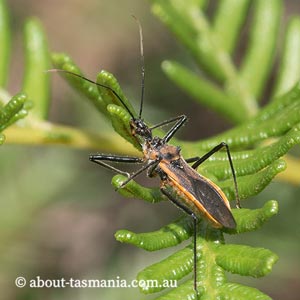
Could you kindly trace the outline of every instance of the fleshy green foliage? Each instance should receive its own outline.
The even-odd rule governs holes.
[[[280,68],[269,104],[260,110],[259,104],[273,65],[282,7],[281,1],[277,0],[236,1],[230,0],[220,1],[211,23],[205,15],[206,1],[152,0],[153,11],[170,29],[194,57],[196,62],[202,71],[201,75],[181,64],[173,61],[164,61],[162,67],[168,77],[198,101],[211,108],[239,125],[228,131],[208,139],[195,142],[180,141],[173,137],[171,143],[181,146],[183,157],[201,156],[217,144],[224,141],[230,146],[241,199],[245,199],[257,194],[265,188],[277,174],[286,168],[285,161],[281,159],[292,147],[300,142],[300,85],[298,81],[300,77],[300,51],[299,38],[300,34],[299,17],[294,17],[288,24]],[[278,258],[270,250],[241,245],[225,245],[223,233],[234,234],[257,230],[278,211],[277,201],[268,201],[262,208],[254,210],[244,209],[232,209],[238,226],[235,230],[214,230],[203,220],[198,221],[199,233],[197,241],[199,299],[269,299],[268,296],[253,288],[227,282],[225,271],[245,276],[260,277],[267,275]],[[118,241],[129,243],[149,251],[154,251],[177,245],[192,236],[192,221],[187,215],[154,232],[136,234],[127,230],[119,230],[115,236]],[[131,135],[129,125],[130,115],[113,94],[107,90],[66,74],[68,81],[78,90],[89,98],[98,109],[110,119],[115,130],[124,138],[136,146],[136,142]],[[161,285],[165,279],[181,280],[193,270],[193,247],[190,245],[176,252],[164,260],[146,268],[137,275],[139,280],[157,280]],[[230,201],[235,199],[232,176],[226,153],[222,152],[216,154],[199,167],[199,171],[219,185]],[[125,197],[141,199],[153,203],[166,199],[160,192],[158,187],[146,188],[132,180],[123,188],[117,191]],[[251,5],[253,12],[248,45],[245,55],[239,67],[235,66],[232,58],[239,34],[249,11]],[[155,299],[196,299],[191,279]],[[133,114],[135,113],[112,75],[102,71],[97,78],[97,82],[114,88]],[[53,60],[55,67],[80,74],[82,73],[67,55],[55,54]],[[125,177],[117,174],[111,183],[118,189]],[[141,288],[142,293],[152,293],[164,290],[162,287]]]
[[[11,37],[10,36],[8,12],[5,1],[0,0],[0,100],[0,132],[5,129],[5,140],[3,133],[0,137],[0,143],[6,142],[12,144],[49,145],[66,145],[79,148],[98,148],[100,145],[110,151],[114,151],[119,143],[119,139],[115,137],[111,138],[104,134],[92,134],[75,128],[53,123],[47,120],[49,111],[50,89],[49,75],[46,71],[50,69],[51,63],[47,40],[41,24],[39,20],[35,18],[28,18],[24,25],[24,53],[25,59],[24,74],[21,92],[12,97],[6,89],[6,84],[8,77],[8,68],[11,49],[10,44]],[[90,94],[98,92],[94,85],[86,85]],[[101,110],[102,106],[102,112],[106,111],[105,104],[100,105],[98,102],[96,107]],[[30,108],[30,113],[21,123],[16,121],[26,116]],[[101,102],[101,97],[95,100]]]
[[[119,134],[140,150],[140,146],[133,137],[132,137],[129,124],[131,117],[129,113],[123,108],[119,100],[110,90],[97,86],[90,82],[86,81],[67,73],[63,73],[63,75],[76,90],[87,97],[95,107],[110,119],[115,130]],[[134,116],[136,114],[131,104],[124,95],[115,77],[107,71],[102,71],[98,74],[96,82],[111,88],[117,93]],[[62,53],[54,53],[52,56],[53,63],[56,68],[81,75],[82,73],[69,56]]]
[[[274,263],[278,260],[277,256],[270,251],[266,249],[240,245],[225,245],[221,232],[206,226],[203,221],[199,225],[202,229],[201,234],[198,238],[197,242],[198,248],[198,279],[200,287],[200,293],[204,298],[209,297],[216,299],[219,297],[228,297],[231,299],[235,299],[229,286],[239,288],[239,293],[244,294],[244,298],[239,299],[268,299],[268,297],[255,289],[227,282],[225,272],[226,271],[247,276],[259,277],[264,276],[270,272]],[[191,236],[192,232],[192,221],[190,217],[185,216],[155,232],[137,234],[125,230],[121,230],[116,233],[116,239],[123,242],[129,243],[149,251],[155,251],[164,248],[177,245]],[[138,279],[143,280],[157,280],[159,285],[163,285],[164,280],[179,280],[192,271],[193,263],[193,251],[191,246],[187,246],[164,260],[145,269],[138,274]],[[265,204],[263,208],[254,210],[232,210],[239,226],[235,231],[240,233],[257,230],[275,214],[276,214],[278,209],[276,201],[270,201]],[[156,299],[195,299],[192,280],[188,280],[173,291]],[[142,291],[148,294],[159,291],[163,288],[157,287]],[[208,281],[211,284],[203,284]]]
[[[0,132],[1,132],[9,126],[11,125],[20,119],[24,118],[28,113],[28,106],[30,109],[30,102],[27,101],[27,97],[24,93],[20,93],[16,95],[8,102],[8,103],[1,107],[0,108]],[[5,141],[5,137],[2,133],[0,136],[0,144],[1,144]]]
[[[153,13],[160,18],[186,47],[193,56],[195,61],[202,71],[200,75],[179,63],[172,61],[165,61],[162,66],[167,76],[196,100],[215,110],[235,123],[240,123],[258,113],[259,108],[258,104],[261,99],[273,66],[282,10],[282,1],[278,0],[265,1],[261,0],[250,1],[246,0],[241,1],[227,0],[219,2],[211,22],[205,15],[205,7],[201,9],[204,1],[190,0],[183,2],[179,0],[151,0]],[[300,79],[300,17],[293,17],[289,21],[286,31],[286,36],[279,71],[277,75],[276,83],[273,88],[273,95],[277,96],[286,92]],[[238,66],[234,65],[233,55],[242,26],[245,22],[249,9],[252,9],[252,17],[250,21],[249,38],[244,56]]]
[[[300,142],[300,86],[298,82],[300,77],[300,17],[293,17],[288,23],[278,72],[268,105],[261,109],[259,104],[273,67],[282,7],[280,0],[229,0],[219,1],[211,22],[206,16],[207,0],[151,0],[153,11],[170,29],[193,56],[197,65],[202,70],[200,74],[175,61],[164,61],[161,67],[171,80],[195,99],[237,124],[233,129],[208,139],[196,142],[181,141],[175,138],[170,142],[181,146],[183,157],[201,156],[218,143],[225,142],[230,146],[241,199],[245,199],[257,194],[266,187],[277,174],[287,168],[282,158],[292,147]],[[260,277],[267,275],[278,257],[269,250],[242,245],[225,244],[223,233],[236,234],[257,230],[278,212],[277,201],[271,200],[258,209],[232,209],[238,227],[234,230],[217,230],[212,228],[203,220],[199,220],[197,242],[199,299],[268,299],[270,298],[254,288],[228,282],[225,271],[245,276]],[[49,104],[49,88],[48,75],[43,72],[50,67],[46,40],[40,24],[36,19],[29,19],[25,26],[25,43],[26,61],[23,91],[11,98],[6,96],[7,92],[1,89],[0,98],[0,132],[26,115],[33,103],[32,114],[24,120],[24,127],[16,127],[21,133],[18,142],[25,143],[22,129],[30,129],[30,144],[60,143],[75,147],[86,147],[122,151],[118,143],[114,143],[113,138],[103,138],[85,135],[72,128],[59,127],[46,121]],[[109,90],[69,74],[62,74],[74,88],[89,99],[96,109],[110,120],[116,132],[140,150],[140,146],[131,134],[129,123],[131,117],[117,97]],[[192,237],[192,219],[186,215],[154,232],[138,234],[128,230],[121,230],[116,233],[116,239],[150,251],[154,251],[177,245]],[[192,272],[193,264],[193,246],[189,245],[165,259],[141,271],[138,275],[139,280],[157,279],[160,284],[166,279],[181,279]],[[199,171],[220,186],[230,200],[234,200],[232,176],[226,154],[222,152],[216,154],[199,167]],[[10,52],[9,20],[4,0],[0,0],[0,84],[3,89],[7,80],[8,59]],[[117,191],[125,197],[141,199],[153,203],[166,199],[157,188],[146,188],[131,180],[124,188]],[[248,14],[250,5],[252,12],[247,49],[239,67],[234,62],[234,53],[240,32]],[[193,289],[193,280],[190,278],[176,287],[155,299],[196,299]],[[136,116],[134,109],[126,98],[114,76],[103,70],[97,77],[97,83],[110,87],[118,94],[132,114]],[[57,68],[81,74],[80,70],[66,54],[52,54],[53,65]],[[112,182],[117,189],[125,178],[118,174]],[[164,287],[141,289],[144,293],[160,292]],[[0,135],[0,143],[4,142],[4,136]]]
[[[11,97],[5,87],[8,77],[8,70],[11,48],[10,39],[11,41],[9,26],[9,19],[6,5],[4,0],[0,0],[0,42],[1,46],[0,53],[0,84],[1,88],[0,93],[0,132],[6,129],[10,126],[26,116],[30,110],[33,117],[31,120],[35,117],[39,119],[44,119],[47,115],[48,111],[49,93],[49,80],[44,71],[49,68],[50,63],[50,59],[47,47],[46,39],[41,24],[35,18],[31,18],[26,21],[24,28],[24,34],[25,56],[26,60],[25,65],[25,73],[23,81],[23,87],[21,92]],[[22,127],[30,126],[30,118],[26,118],[23,123]],[[3,134],[1,134],[0,144],[4,142],[5,138]]]
[[[30,18],[26,23],[24,27],[25,51],[25,73],[23,83],[23,92],[27,93],[34,102],[34,106],[31,113],[37,118],[42,119],[46,119],[49,108],[49,94],[50,90],[49,83],[49,75],[44,72],[50,68],[50,59],[48,49],[47,41],[44,35],[42,26],[38,20],[34,18]]]

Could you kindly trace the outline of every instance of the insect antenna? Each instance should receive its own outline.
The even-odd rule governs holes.
[[[144,99],[145,83],[145,64],[144,59],[143,40],[143,36],[142,27],[140,22],[136,16],[132,15],[137,24],[139,29],[140,43],[140,49],[141,67],[141,99],[139,113],[138,118],[141,119],[142,112]]]
[[[122,104],[134,121],[136,119],[133,114],[125,103],[115,90],[114,90],[110,87],[99,83],[89,79],[79,74],[77,74],[73,72],[61,69],[50,69],[45,71],[46,72],[60,72],[72,75],[82,79],[95,85],[98,86],[105,88],[113,93]]]

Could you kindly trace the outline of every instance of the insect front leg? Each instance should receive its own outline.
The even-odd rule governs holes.
[[[194,169],[198,169],[196,168],[215,153],[219,151],[223,148],[225,147],[227,153],[228,159],[230,166],[233,178],[235,190],[236,202],[236,206],[237,208],[241,208],[239,195],[235,171],[234,168],[230,152],[229,147],[225,142],[223,142],[216,146],[207,153],[201,157],[195,157],[187,159],[186,161],[190,163],[190,162],[194,162],[194,163],[191,167]]]
[[[172,127],[166,134],[163,138],[163,141],[166,143],[172,138],[179,128],[181,128],[187,120],[187,117],[184,115],[182,115],[162,122],[150,127],[150,130],[157,128],[176,122]]]
[[[176,122],[173,127],[169,130],[163,138],[163,141],[166,143],[173,137],[178,130],[179,129],[182,127],[187,120],[187,117],[184,115],[177,117],[172,120]]]

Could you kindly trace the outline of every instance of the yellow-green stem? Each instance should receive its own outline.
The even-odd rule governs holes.
[[[112,135],[95,134],[70,127],[61,125],[56,125],[46,122],[40,122],[35,126],[28,126],[24,127],[14,126],[7,128],[4,132],[6,139],[5,143],[8,144],[47,145],[65,145],[73,148],[94,150],[112,153],[121,153],[125,155],[139,155],[138,151],[133,148],[133,146],[117,135],[112,136]]]

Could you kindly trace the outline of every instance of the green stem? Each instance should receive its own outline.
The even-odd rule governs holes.
[[[103,135],[90,133],[67,126],[57,125],[47,122],[37,122],[31,127],[29,126],[25,127],[11,126],[4,131],[6,138],[6,143],[9,144],[48,145],[63,145],[80,149],[92,149],[107,152],[121,153],[127,155],[137,155],[138,152],[128,143],[125,142],[122,138],[117,135],[112,136],[111,134]]]

